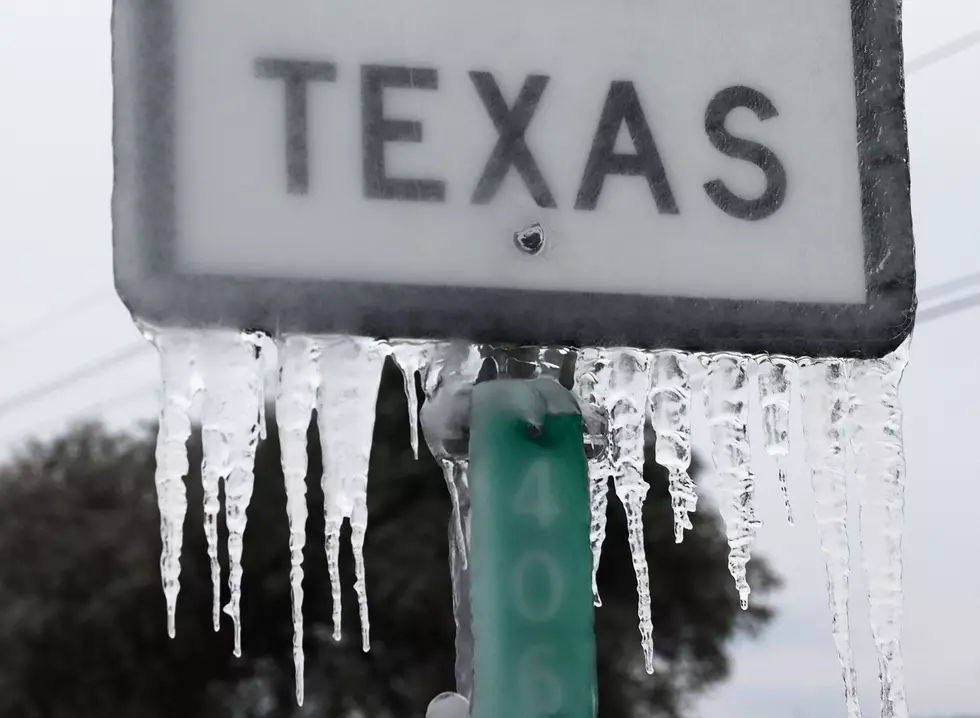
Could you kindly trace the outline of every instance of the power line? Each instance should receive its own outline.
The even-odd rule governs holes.
[[[906,75],[910,75],[951,58],[975,46],[980,44],[980,30],[977,30],[926,53],[906,63]]]
[[[923,301],[930,301],[941,298],[945,295],[953,293],[971,287],[976,284],[980,283],[980,272],[976,272],[951,280],[947,281],[918,292],[918,298]]]
[[[13,396],[0,403],[0,417],[13,410],[46,397],[73,384],[80,382],[130,360],[145,352],[151,346],[146,341],[141,340],[110,355],[98,359],[66,375],[28,391]]]
[[[23,342],[35,336],[50,326],[54,326],[62,323],[69,318],[108,298],[112,294],[104,290],[100,290],[72,302],[37,319],[25,322],[13,329],[4,331],[0,337],[0,350]]]
[[[0,443],[8,443],[20,441],[45,429],[54,425],[79,420],[101,413],[118,406],[127,404],[146,397],[158,387],[157,382],[149,382],[140,385],[136,385],[110,396],[88,404],[81,408],[67,413],[49,417],[25,429],[21,429],[15,436],[0,436]]]
[[[150,381],[136,386],[132,386],[128,389],[98,400],[89,404],[77,411],[73,412],[76,416],[80,416],[94,413],[104,411],[112,407],[131,402],[137,398],[141,398],[152,392],[156,391],[159,385],[157,381]]]
[[[980,283],[980,272],[974,272],[969,274],[932,286],[918,292],[919,300],[933,303],[933,305],[919,310],[917,314],[917,323],[923,323],[942,318],[968,310],[980,305],[980,287],[963,296],[938,303],[936,301],[968,289],[973,288]]]
[[[955,314],[980,306],[980,290],[969,295],[918,311],[916,323],[920,324],[949,316]]]

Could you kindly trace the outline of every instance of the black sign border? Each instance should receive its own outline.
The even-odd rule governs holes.
[[[175,265],[174,47],[174,0],[113,0],[114,161],[115,177],[112,204],[115,279],[118,293],[129,310],[140,320],[161,326],[224,327],[279,333],[346,333],[385,338],[464,338],[480,343],[528,345],[609,346],[862,358],[881,357],[898,347],[913,330],[916,302],[901,22],[900,0],[851,0],[865,248],[868,297],[865,305],[648,297],[626,295],[250,278],[179,274]]]

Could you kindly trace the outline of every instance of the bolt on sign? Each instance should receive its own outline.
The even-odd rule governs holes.
[[[893,350],[911,331],[915,304],[899,0],[567,0],[427,0],[115,0],[114,11],[115,160],[114,235],[117,288],[134,315],[159,324],[427,338],[462,337],[489,343],[605,345],[872,357]]]

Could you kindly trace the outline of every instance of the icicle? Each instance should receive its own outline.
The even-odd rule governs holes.
[[[908,718],[904,681],[904,664],[900,641],[902,610],[902,533],[904,525],[904,492],[906,468],[903,450],[902,417],[898,393],[901,378],[908,360],[908,341],[893,354],[880,360],[855,361],[851,367],[848,385],[852,402],[847,426],[861,502],[860,522],[863,559],[869,586],[871,628],[878,651],[881,688],[881,718]]]
[[[524,347],[488,346],[483,348],[487,357],[496,366],[498,378],[518,379],[549,378],[560,381],[562,367],[570,349],[560,346],[546,346]]]
[[[651,423],[657,435],[656,452],[657,462],[668,470],[670,492],[674,517],[675,543],[683,542],[684,531],[693,529],[689,514],[695,511],[698,499],[695,485],[688,472],[691,463],[690,380],[687,364],[690,355],[680,352],[664,351],[654,354],[652,365],[653,384],[651,393],[650,410]]]
[[[287,516],[290,534],[289,545],[291,561],[290,577],[293,632],[293,653],[297,703],[302,706],[304,700],[303,603],[303,552],[306,541],[305,527],[308,515],[306,503],[306,478],[308,467],[307,437],[320,381],[319,362],[319,348],[314,339],[296,336],[286,338],[279,346],[281,367],[276,412],[280,438],[281,454],[287,501]]]
[[[560,381],[562,368],[566,357],[569,353],[569,349],[562,347],[540,347],[537,352],[537,356],[533,368],[533,375],[535,378],[544,377],[552,378],[557,381]]]
[[[608,399],[610,445],[614,487],[626,513],[629,544],[637,583],[639,628],[647,673],[653,673],[653,650],[651,605],[648,564],[646,560],[643,519],[643,506],[649,487],[644,478],[644,431],[647,400],[650,388],[650,355],[637,350],[620,349],[606,352],[605,357],[610,369]]]
[[[597,581],[597,577],[606,530],[608,503],[609,482],[611,474],[611,468],[605,461],[589,462],[590,494],[590,511],[591,519],[590,542],[593,559],[592,582],[593,599],[595,607],[601,607],[602,603]]]
[[[426,397],[425,417],[426,427],[425,437],[430,450],[441,466],[452,504],[451,518],[457,551],[463,569],[468,568],[468,540],[461,506],[468,495],[466,445],[469,416],[469,397],[472,386],[476,381],[483,363],[483,358],[478,347],[467,343],[458,342],[433,345],[429,362],[423,369],[423,381]]]
[[[264,386],[259,336],[228,332],[208,332],[201,341],[205,397],[203,416],[205,493],[206,523],[212,566],[212,578],[217,577],[216,523],[218,482],[224,478],[226,523],[228,528],[229,576],[230,599],[224,610],[234,621],[234,654],[241,656],[241,627],[240,612],[243,540],[247,519],[247,511],[254,485],[254,459],[259,436],[260,407],[264,401]],[[219,588],[215,585],[215,608],[220,604]],[[215,611],[214,626],[219,627],[219,617]]]
[[[429,363],[423,368],[423,382],[426,398],[430,400],[435,398],[436,394],[444,389],[458,389],[467,387],[475,383],[483,364],[483,358],[478,346],[463,342],[445,342],[432,345]]]
[[[456,627],[455,647],[456,651],[455,670],[457,691],[466,696],[472,696],[472,671],[473,643],[471,626],[469,590],[470,586],[469,569],[467,558],[467,542],[463,541],[468,534],[470,502],[468,492],[468,461],[458,458],[454,460],[445,458],[439,460],[451,499],[453,509],[451,525],[448,532],[454,620]]]
[[[465,539],[465,532],[463,526],[460,497],[460,483],[466,481],[468,462],[460,458],[440,458],[438,462],[442,471],[450,497],[451,507],[451,518],[455,543],[457,544],[463,567],[467,569],[468,559],[467,543]]]
[[[472,698],[473,670],[473,643],[469,597],[470,579],[468,560],[470,515],[470,501],[468,483],[468,461],[457,457],[453,460],[445,459],[440,461],[451,496],[454,521],[449,533],[450,537],[449,556],[453,598],[453,612],[456,629],[455,647],[456,651],[455,671],[457,692]]]
[[[344,518],[351,523],[351,540],[355,561],[355,588],[358,598],[363,650],[367,652],[370,646],[370,631],[363,556],[364,537],[367,526],[367,484],[379,383],[384,361],[389,351],[388,347],[375,340],[355,337],[330,337],[321,343],[321,380],[317,406],[324,468],[322,482],[324,497],[325,543],[333,597],[334,639],[340,640],[342,615],[339,564],[340,533]]]
[[[415,458],[419,458],[419,408],[416,384],[416,372],[423,371],[434,350],[432,343],[400,342],[392,345],[392,354],[403,375],[409,418],[411,444]]]
[[[790,422],[793,390],[791,372],[795,362],[787,357],[768,357],[760,361],[760,371],[758,379],[760,406],[762,410],[766,452],[774,459],[777,467],[778,479],[783,498],[788,523],[793,526],[794,522],[788,487],[786,463],[790,452]]]
[[[465,696],[472,697],[473,674],[472,659],[473,653],[469,593],[468,547],[469,509],[467,443],[471,390],[484,363],[479,347],[464,343],[443,343],[432,346],[428,361],[421,369],[426,398],[421,417],[427,445],[441,467],[452,504],[449,533],[450,572],[452,583],[454,621],[456,625],[456,654],[455,667],[457,690]]]
[[[329,579],[331,584],[332,605],[333,639],[339,642],[342,638],[342,589],[340,579],[339,555],[340,551],[340,529],[343,519],[332,521],[330,525],[325,525],[325,551],[327,558]]]
[[[574,392],[580,401],[587,435],[588,463],[590,486],[590,514],[591,518],[590,541],[593,559],[592,584],[594,604],[599,608],[602,604],[597,582],[597,576],[606,529],[609,481],[612,471],[605,403],[608,394],[609,368],[599,361],[599,349],[581,349],[578,355],[575,367]]]
[[[183,332],[165,332],[152,336],[160,356],[163,396],[156,450],[156,467],[155,478],[161,521],[162,552],[161,557],[161,576],[167,607],[168,633],[172,639],[175,635],[176,604],[180,586],[180,559],[183,537],[183,527],[187,506],[185,479],[189,469],[186,443],[191,433],[189,412],[195,394],[200,388],[200,379],[197,375],[193,336]]]
[[[220,481],[228,474],[228,450],[221,432],[220,426],[209,426],[209,415],[214,417],[211,421],[217,422],[220,409],[216,398],[206,395],[202,412],[202,444],[203,448],[202,475],[204,524],[212,585],[212,614],[213,628],[216,633],[220,630],[221,597],[220,574],[220,567],[218,555],[218,514],[220,510]]]
[[[257,349],[259,356],[260,385],[262,394],[259,409],[258,425],[260,441],[265,441],[267,437],[267,401],[268,397],[267,390],[267,381],[270,356],[277,356],[278,348],[274,340],[268,337],[255,337],[258,342]]]
[[[748,407],[748,382],[745,357],[717,353],[704,358],[707,374],[704,391],[704,397],[713,449],[713,461],[723,481],[722,489],[729,501],[722,501],[722,514],[725,519],[730,550],[729,569],[735,581],[743,610],[748,608],[749,585],[747,579],[746,566],[751,557],[751,548],[760,523],[755,517],[753,504],[754,484],[747,433]]]
[[[825,554],[829,600],[832,617],[833,635],[842,669],[848,718],[861,718],[856,674],[849,633],[849,617],[848,613],[850,562],[847,522],[847,497],[845,471],[846,457],[844,443],[845,422],[848,416],[849,404],[846,386],[846,363],[841,360],[821,360],[801,367],[803,398],[803,418],[807,462],[810,467],[815,506],[814,511],[822,550]]]
[[[220,485],[230,472],[231,451],[226,429],[235,419],[228,405],[234,398],[238,389],[225,365],[231,347],[237,347],[240,335],[229,332],[210,332],[201,335],[200,342],[202,380],[205,388],[202,416],[202,442],[203,450],[202,473],[204,522],[213,592],[212,609],[213,628],[216,632],[220,630],[221,599],[220,568],[218,553],[218,514],[221,508],[220,497]]]
[[[266,405],[265,393],[263,387],[263,394],[262,401],[260,402],[258,422],[259,424],[259,438],[263,441],[267,439],[267,428]]]

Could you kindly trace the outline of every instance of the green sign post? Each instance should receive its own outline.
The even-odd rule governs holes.
[[[594,718],[596,695],[587,467],[582,438],[582,415],[573,397],[553,380],[543,379],[530,381],[500,380],[476,385],[473,395],[470,442],[471,540],[470,554],[472,627],[474,642],[474,691],[472,718]]]

